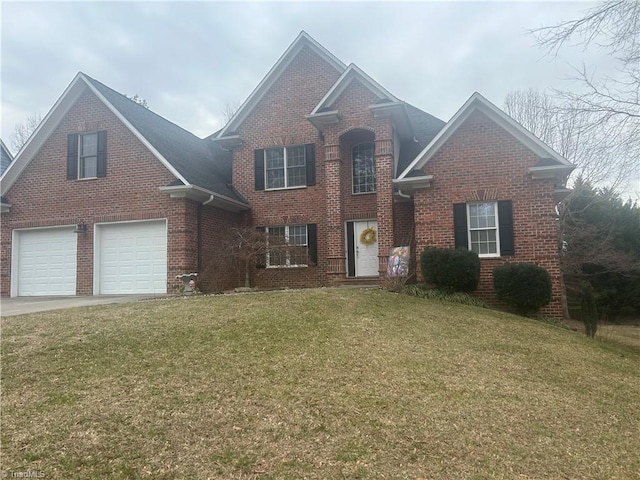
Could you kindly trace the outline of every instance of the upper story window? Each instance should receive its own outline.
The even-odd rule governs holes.
[[[374,142],[363,142],[352,147],[352,166],[353,194],[364,193],[371,193],[376,192],[375,153],[375,146]]]
[[[80,146],[80,152],[78,162],[78,178],[90,178],[97,177],[97,153],[98,133],[92,133],[90,134],[84,134],[79,136]]]
[[[102,177],[106,176],[106,131],[99,131],[97,132],[78,134],[69,134],[67,144],[67,179],[70,180]]]
[[[291,188],[296,188],[315,185],[315,144],[308,144],[304,145],[280,147],[255,150],[255,190],[275,190]]]

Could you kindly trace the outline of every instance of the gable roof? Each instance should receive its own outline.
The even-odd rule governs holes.
[[[311,115],[313,115],[331,107],[331,106],[354,80],[358,80],[375,95],[381,100],[385,100],[389,102],[399,102],[398,99],[353,63],[347,67],[340,77],[311,112]]]
[[[3,177],[3,191],[8,190],[80,96],[88,89],[135,135],[177,179],[178,183],[187,186],[193,185],[223,196],[235,202],[246,204],[245,200],[230,186],[232,166],[229,157],[219,148],[185,130],[85,74],[80,71],[17,155],[14,161]]]
[[[553,160],[561,169],[568,170],[573,169],[573,165],[517,122],[476,91],[437,134],[400,174],[398,180],[411,176],[411,172],[422,168],[435,154],[457,130],[474,111],[479,110],[485,114],[540,157]]]
[[[178,173],[177,178],[186,185],[196,185],[237,200],[244,200],[230,187],[232,179],[232,167],[230,157],[218,147],[213,145],[209,141],[202,139],[115,91],[100,82],[85,75],[88,80],[92,85],[144,138]]]
[[[221,138],[236,131],[240,125],[278,79],[301,50],[306,46],[316,53],[340,73],[344,72],[346,65],[321,45],[305,32],[301,32],[283,54],[236,112],[224,128],[218,132],[215,138]]]
[[[11,163],[13,160],[13,156],[4,143],[0,138],[0,177]]]

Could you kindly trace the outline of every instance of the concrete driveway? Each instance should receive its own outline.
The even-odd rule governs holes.
[[[156,297],[147,294],[145,295],[110,295],[88,296],[67,296],[31,297],[19,297],[3,299],[0,300],[0,313],[2,317],[53,310],[85,306],[108,304],[135,302]]]

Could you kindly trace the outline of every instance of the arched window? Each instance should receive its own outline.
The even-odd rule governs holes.
[[[366,193],[371,193],[376,192],[375,159],[374,155],[375,151],[375,146],[374,142],[363,142],[352,146],[352,168],[353,194]]]

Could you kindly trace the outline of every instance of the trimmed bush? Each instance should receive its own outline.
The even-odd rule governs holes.
[[[513,307],[519,313],[525,315],[535,312],[541,307],[547,305],[551,300],[552,285],[550,276],[545,269],[533,264],[521,263],[508,263],[494,269],[493,274],[495,291],[498,298]]]
[[[480,279],[480,261],[478,256],[475,252],[463,249],[446,249],[426,248],[421,255],[421,266],[423,275],[426,283],[434,284],[439,289],[445,292],[471,292],[476,290]]]

